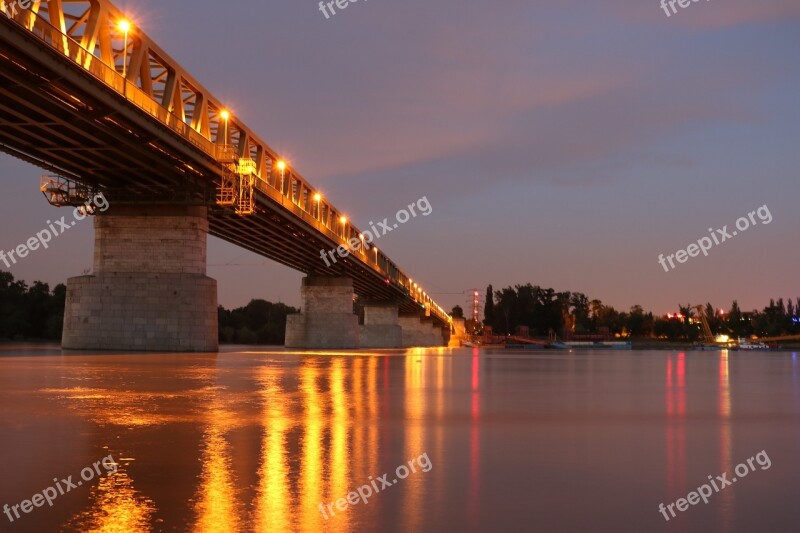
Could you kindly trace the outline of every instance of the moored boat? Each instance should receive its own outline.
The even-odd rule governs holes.
[[[740,350],[752,351],[765,350],[769,350],[770,348],[766,343],[762,342],[754,341],[750,341],[746,339],[740,338],[737,345],[736,345],[735,349]]]

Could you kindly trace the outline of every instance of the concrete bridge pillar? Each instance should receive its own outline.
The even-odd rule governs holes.
[[[364,324],[360,328],[360,348],[399,348],[403,347],[402,338],[402,328],[399,322],[399,306],[388,303],[367,303],[364,308]]]
[[[425,319],[424,321],[429,329],[430,341],[428,346],[435,347],[441,347],[446,345],[444,338],[444,334],[443,327],[431,319]]]
[[[442,346],[449,346],[449,342],[451,337],[451,328],[449,324],[440,327],[439,330],[442,340]]]
[[[464,318],[453,318],[453,330],[452,334],[449,339],[449,347],[460,347],[462,343],[466,337],[466,326]]]
[[[208,225],[206,208],[193,206],[112,206],[108,211],[95,217],[94,271],[92,275],[73,277],[68,280],[62,346],[66,349],[158,351],[216,351],[218,347],[217,282],[206,276],[206,248]]]
[[[285,344],[287,348],[312,349],[351,349],[359,347],[359,329],[358,318],[353,311],[353,302],[354,294],[351,278],[316,277],[308,276],[303,279],[301,289],[301,313],[287,316]]]
[[[402,337],[403,347],[419,347],[444,346],[441,328],[434,325],[433,321],[429,318],[424,318],[414,312],[413,314],[401,314],[399,318],[400,324],[402,328]]]

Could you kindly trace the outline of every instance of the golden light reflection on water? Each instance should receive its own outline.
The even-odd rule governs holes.
[[[332,408],[331,419],[331,452],[329,477],[330,481],[330,491],[328,501],[346,497],[350,490],[349,466],[350,460],[359,461],[360,457],[352,458],[349,444],[348,433],[350,424],[349,415],[349,398],[345,390],[345,360],[341,358],[333,359],[330,371],[330,392]],[[349,510],[336,515],[336,523],[342,529],[347,529],[349,520]]]
[[[303,421],[304,429],[300,444],[301,453],[300,486],[300,497],[302,512],[299,520],[303,525],[304,529],[310,531],[318,531],[322,530],[323,517],[317,507],[323,500],[324,481],[322,440],[324,426],[323,422],[325,414],[323,410],[319,389],[320,370],[313,364],[305,364],[300,368],[299,384],[303,406],[304,417]]]
[[[405,357],[405,411],[407,419],[407,426],[404,453],[404,461],[415,459],[424,452],[426,406],[425,402],[426,368],[430,359],[414,355]],[[419,474],[411,474],[404,480],[398,480],[404,490],[403,508],[406,530],[419,531],[422,505],[422,494],[420,485],[423,481]],[[390,479],[397,474],[392,472]]]
[[[720,352],[719,365],[719,394],[720,456],[720,472],[731,472],[733,468],[732,453],[731,404],[731,398],[729,376],[729,364],[728,351],[724,350]],[[722,531],[731,531],[733,526],[733,520],[734,490],[724,490],[719,494],[721,501],[719,506],[720,520]]]
[[[352,427],[353,450],[364,450],[364,445],[366,426],[364,419],[365,406],[363,384],[364,374],[363,369],[365,360],[361,357],[352,361],[351,400],[354,409],[354,413]],[[366,479],[372,473],[367,471],[367,465],[362,461],[357,461],[352,464],[352,477],[355,482]]]
[[[215,389],[209,399],[209,406],[207,416],[207,426],[204,432],[201,455],[202,469],[195,499],[196,522],[194,527],[195,531],[227,533],[233,531],[239,531],[241,527],[241,507],[236,499],[236,484],[232,474],[231,463],[231,447],[225,435],[231,427],[229,421],[234,420],[234,413],[224,408],[219,396],[221,392]]]
[[[435,398],[436,406],[433,414],[435,418],[434,429],[434,446],[430,453],[430,457],[435,457],[440,458],[446,455],[445,440],[446,407],[445,396],[445,387],[451,384],[452,358],[438,357],[436,361],[436,394]],[[443,498],[446,490],[444,484],[445,480],[444,476],[436,476],[433,478],[435,485],[431,491],[433,499],[432,503],[435,509],[443,505]]]
[[[257,531],[282,531],[291,529],[290,487],[287,459],[286,433],[291,426],[291,420],[286,405],[286,401],[280,382],[283,370],[265,365],[258,370],[258,381],[263,401],[263,441],[260,465],[258,472],[259,483],[256,506],[255,523]]]
[[[480,496],[479,492],[480,478],[480,422],[481,418],[480,409],[480,351],[473,347],[471,365],[471,381],[470,438],[469,512],[470,522],[477,522],[480,515]]]
[[[153,405],[180,397],[173,393],[162,393],[83,387],[72,387],[70,388],[50,388],[42,389],[38,392],[53,395],[59,399],[68,400],[68,408],[88,415],[95,423],[103,425],[113,425],[129,427],[139,427],[159,425],[184,421],[185,417],[178,415],[170,415],[157,412]],[[183,395],[199,394],[201,391],[186,391]]]
[[[368,435],[366,445],[361,448],[362,458],[370,475],[374,475],[378,469],[379,436],[378,423],[378,413],[379,411],[377,389],[378,381],[378,368],[379,360],[376,358],[369,358],[367,365],[367,386],[366,401],[369,414],[369,419],[360,423],[368,425]],[[366,479],[358,478],[363,483],[367,483]]]
[[[143,496],[134,489],[132,479],[123,470],[118,469],[116,473],[102,476],[95,487],[91,491],[89,508],[75,517],[71,526],[78,530],[91,533],[112,533],[147,532],[152,531],[151,520],[156,507],[151,500]]]
[[[325,520],[319,509],[320,503],[329,504],[388,472],[390,481],[396,476],[394,467],[425,453],[426,386],[438,387],[437,417],[445,416],[443,360],[431,361],[424,350],[415,350],[396,360],[405,362],[405,379],[402,404],[393,407],[407,419],[404,436],[387,472],[380,456],[382,443],[379,418],[389,412],[391,357],[306,357],[298,362],[296,389],[284,361],[269,359],[254,367],[249,383],[237,368],[218,366],[202,369],[188,368],[181,378],[195,380],[193,387],[175,392],[126,390],[102,387],[49,388],[38,391],[66,402],[66,406],[100,426],[111,425],[134,431],[156,425],[160,436],[168,436],[170,424],[185,424],[202,429],[198,440],[188,441],[186,452],[199,459],[199,468],[188,478],[175,479],[176,487],[187,487],[187,529],[206,532],[264,531],[350,531],[363,524],[364,517],[376,512],[372,498],[368,509],[362,502]],[[155,531],[163,519],[154,500],[135,490],[131,472],[121,467],[115,475],[100,479],[85,510],[78,512],[69,523],[84,531]],[[419,527],[425,502],[419,467],[417,472],[398,482],[401,487],[378,497],[386,505],[400,505],[410,531]],[[121,449],[114,457],[142,457],[132,449]],[[92,379],[110,381],[95,369]],[[248,465],[253,484],[246,483]]]

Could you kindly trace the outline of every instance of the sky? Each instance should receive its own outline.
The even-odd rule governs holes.
[[[657,314],[677,311],[678,304],[710,303],[726,310],[735,298],[743,309],[763,308],[771,298],[798,298],[800,200],[800,4],[795,0],[716,0],[693,2],[667,17],[657,0],[464,2],[453,0],[359,0],[326,19],[313,0],[170,0],[138,0],[115,3],[143,30],[363,229],[425,196],[432,207],[430,216],[416,217],[380,239],[378,246],[444,307],[465,306],[468,290],[528,283],[584,293],[624,311],[636,303]],[[258,298],[298,305],[301,274],[210,236],[207,273],[218,281],[220,304],[233,308]],[[45,221],[68,214],[48,205],[38,189],[41,170],[0,153],[0,249],[9,250],[47,226]],[[17,279],[62,282],[91,268],[93,239],[91,221],[79,224],[9,269]],[[724,227],[732,235],[737,220],[765,205],[772,219],[768,225],[755,214],[748,229],[666,271],[657,261]]]

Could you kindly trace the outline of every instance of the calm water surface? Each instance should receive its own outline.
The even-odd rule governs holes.
[[[96,467],[103,475],[84,471],[89,480],[13,521],[0,513],[0,531],[136,531],[529,532],[800,532],[800,368],[796,352],[525,352],[434,349],[316,353],[234,347],[218,354],[64,354],[55,346],[0,346],[0,504],[16,505],[71,475],[73,482],[81,480],[81,471],[110,454],[118,465]],[[724,472],[735,478],[734,467],[763,450],[771,463],[767,470],[758,464],[740,480],[666,522],[659,510]],[[335,502],[364,485],[381,488],[383,474],[390,485],[341,512]],[[319,505],[331,504],[334,515],[325,520]],[[397,468],[412,461],[417,472]]]

